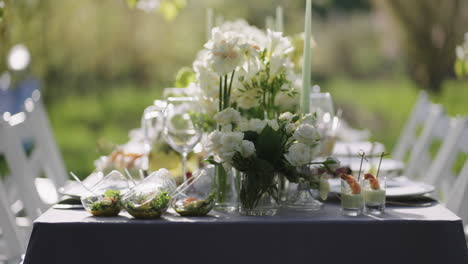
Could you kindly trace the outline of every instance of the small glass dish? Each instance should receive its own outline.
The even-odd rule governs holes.
[[[155,172],[154,172],[133,188],[122,198],[122,204],[128,213],[134,217],[140,219],[150,219],[159,218],[168,208],[170,204],[172,194],[175,189],[175,182],[173,178],[166,169],[161,169]]]
[[[365,207],[363,208],[366,213],[379,215],[384,213],[385,209],[386,197],[386,177],[382,176],[378,178],[372,177],[367,177],[367,173],[365,178],[361,183]]]
[[[128,184],[124,176],[118,171],[114,170],[107,175],[99,182],[87,191],[87,195],[81,197],[81,202],[84,208],[90,213],[94,216],[115,216],[119,214],[122,208],[121,205],[121,194],[128,190]]]
[[[172,202],[173,209],[181,216],[205,216],[212,210],[216,203],[216,191],[214,187],[214,177],[212,169],[200,169],[194,176],[186,181],[176,189]]]
[[[362,214],[364,203],[363,195],[362,195],[360,186],[358,182],[350,175],[345,175],[348,177],[352,177],[347,180],[341,179],[341,202],[342,214],[348,216],[357,216]],[[353,186],[350,185],[351,181]]]

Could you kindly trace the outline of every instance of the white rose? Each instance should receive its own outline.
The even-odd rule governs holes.
[[[220,149],[221,145],[221,139],[223,134],[220,132],[216,130],[214,131],[208,135],[208,139],[207,142],[206,147],[209,152],[216,152]]]
[[[215,121],[219,124],[221,125],[236,124],[241,121],[241,116],[239,112],[232,108],[227,108],[222,111],[217,113],[214,117]]]
[[[296,125],[292,123],[290,123],[286,125],[285,130],[286,128],[286,133],[288,134],[292,134],[296,129]]]
[[[242,132],[227,132],[223,134],[221,138],[221,147],[220,152],[222,156],[231,156],[231,158],[234,154],[239,148],[242,142],[244,135]]]
[[[237,136],[230,135],[226,135],[228,136],[223,137],[223,143],[219,151],[219,156],[224,162],[229,163],[231,162],[233,157],[238,150],[239,150],[241,142],[242,142],[242,138],[239,139]],[[235,132],[230,132],[233,133],[237,133]]]
[[[294,116],[292,113],[288,112],[286,112],[282,113],[279,117],[279,120],[282,121],[287,122],[291,122]]]
[[[275,120],[268,120],[266,121],[269,126],[274,130],[277,131],[279,128],[278,122]]]
[[[303,166],[311,162],[312,158],[312,151],[310,147],[302,143],[295,143],[290,146],[290,147],[287,154],[285,154],[285,157],[288,162],[292,165],[298,167]]]
[[[307,145],[312,146],[316,146],[320,139],[320,135],[316,128],[313,126],[309,124],[301,124],[295,131],[292,136],[298,141]]]
[[[258,133],[262,133],[261,132],[265,126],[266,125],[266,121],[258,119],[253,119],[249,120],[249,129],[250,131],[254,131]]]
[[[304,124],[308,124],[313,126],[315,125],[317,120],[316,116],[310,113],[309,113],[305,115],[304,116],[302,120],[303,125]]]
[[[251,156],[255,153],[255,146],[253,143],[253,142],[247,140],[243,140],[240,146],[240,150],[239,151],[242,156],[242,157],[247,158]]]

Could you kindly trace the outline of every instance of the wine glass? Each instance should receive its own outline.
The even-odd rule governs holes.
[[[324,140],[321,153],[323,156],[330,155],[332,151],[334,143],[334,134],[338,125],[339,119],[338,117],[335,117],[334,109],[332,99],[330,93],[321,93],[319,88],[315,87],[314,92],[310,93],[310,113],[316,113],[317,117],[317,127],[321,135],[324,136]]]
[[[182,171],[185,181],[186,179],[186,164],[188,153],[192,151],[195,146],[201,139],[203,132],[203,120],[201,107],[198,101],[192,97],[169,97],[167,100],[167,105],[164,114],[164,125],[163,134],[166,141],[172,148],[181,154],[182,158]]]
[[[163,127],[164,116],[163,112],[166,107],[166,101],[158,100],[154,100],[153,104],[145,109],[141,121],[141,126],[143,130],[146,143],[150,145],[154,143],[155,141],[159,140]]]

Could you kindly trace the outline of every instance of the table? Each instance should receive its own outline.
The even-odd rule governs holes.
[[[422,208],[409,208],[395,207],[387,208],[386,214],[381,217],[362,216],[358,217],[341,216],[338,203],[327,203],[323,211],[304,213],[285,211],[275,217],[251,217],[213,212],[207,217],[195,218],[181,217],[167,213],[160,220],[141,220],[133,219],[126,213],[122,212],[118,217],[104,218],[93,217],[82,210],[66,210],[50,209],[35,221],[24,264],[37,264],[152,263],[292,263],[361,263],[435,264],[445,263],[455,264],[468,263],[468,253],[461,220],[440,204]]]

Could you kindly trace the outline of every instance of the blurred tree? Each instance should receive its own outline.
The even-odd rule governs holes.
[[[373,2],[378,11],[382,11],[392,18],[401,33],[400,44],[405,54],[405,58],[408,65],[411,76],[420,86],[435,92],[439,92],[443,80],[453,75],[453,65],[455,57],[455,49],[456,43],[460,41],[462,34],[467,28],[468,17],[467,16],[468,1],[464,0],[413,0],[409,1],[405,0],[390,0],[386,1],[374,0]]]

